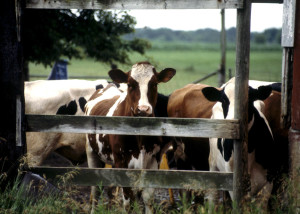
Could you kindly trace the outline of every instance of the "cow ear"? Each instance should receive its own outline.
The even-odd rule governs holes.
[[[213,87],[206,87],[202,89],[202,92],[205,97],[210,101],[215,102],[217,101],[222,102],[222,92],[217,89]]]
[[[267,99],[270,95],[272,91],[272,87],[270,86],[261,86],[259,87],[258,88],[258,94],[257,99],[262,100],[263,100]]]
[[[172,68],[166,68],[157,74],[158,82],[167,82],[176,74],[176,70]]]
[[[128,74],[119,69],[112,69],[114,70],[110,70],[108,73],[110,77],[114,82],[119,83],[127,83],[128,79]]]

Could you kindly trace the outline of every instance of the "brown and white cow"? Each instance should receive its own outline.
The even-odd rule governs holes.
[[[278,167],[276,157],[276,148],[277,146],[274,140],[272,132],[268,122],[264,114],[265,112],[265,106],[263,100],[268,98],[272,91],[272,86],[261,86],[256,89],[249,87],[248,118],[248,172],[250,176],[251,187],[250,196],[255,198],[265,210],[272,191],[274,176],[276,175]],[[223,86],[222,91],[212,87],[204,88],[202,91],[206,98],[212,101],[217,101],[213,108],[211,118],[216,119],[234,119],[234,97],[235,79],[233,78]],[[210,138],[210,152],[209,159],[210,171],[216,171],[233,172],[233,140],[229,139],[214,138]]]
[[[84,80],[36,80],[38,81],[25,82],[25,113],[28,114],[56,115],[56,114],[73,115],[84,115],[84,107],[87,101],[96,90],[100,88],[106,87],[108,83],[107,80],[88,81]],[[26,134],[28,159],[29,159],[29,166],[40,166],[48,156],[54,151],[71,161],[74,164],[79,164],[86,161],[85,142],[85,134],[63,133],[45,133],[27,132]]]
[[[118,69],[112,70],[108,73],[112,80],[118,83],[127,83],[129,88],[125,91],[121,91],[113,85],[109,85],[105,88],[95,92],[86,105],[86,115],[115,116],[151,117],[155,116],[154,112],[154,108],[156,104],[158,95],[157,88],[158,83],[166,82],[170,80],[176,73],[175,69],[167,68],[158,73],[150,63],[146,62],[141,62],[132,66],[131,70],[126,73]],[[109,163],[115,168],[148,169],[158,169],[164,146],[166,144],[161,137],[151,136],[133,136],[117,135],[87,134],[87,140],[86,149],[89,167],[103,167],[105,163]],[[151,202],[153,194],[153,189],[146,189],[141,193],[146,207],[146,212],[151,212]],[[130,203],[134,198],[131,188],[123,188],[123,204],[127,209]],[[93,208],[95,205],[95,197],[98,198],[98,192],[96,187],[92,187],[91,197],[93,204]]]

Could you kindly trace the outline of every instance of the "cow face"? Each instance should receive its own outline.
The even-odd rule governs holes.
[[[221,102],[214,106],[213,111],[213,118],[216,119],[234,119],[234,87],[231,86],[233,85],[229,85],[220,90],[219,90],[213,87],[207,87],[202,90],[203,93],[206,98],[211,101],[216,102]],[[264,100],[271,94],[272,90],[273,89],[269,86],[261,86],[257,88],[259,89],[254,89],[251,87],[249,87],[248,94],[249,101],[248,104],[248,124],[249,122],[249,125],[253,118],[253,116],[255,109],[254,105],[254,101],[260,100]],[[247,128],[250,130],[251,126]],[[259,108],[259,105],[257,105],[257,108]]]
[[[157,87],[158,83],[164,82],[168,82],[175,74],[176,70],[172,68],[167,68],[158,73],[156,71],[154,67],[150,63],[146,62],[141,62],[132,66],[132,69],[126,73],[118,69],[110,70],[109,75],[112,80],[118,83],[127,83],[128,85],[127,93],[128,103],[132,116],[154,116],[154,108],[156,104],[157,98]]]

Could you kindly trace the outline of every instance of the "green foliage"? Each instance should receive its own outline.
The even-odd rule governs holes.
[[[59,187],[63,190],[58,194],[51,193],[45,194],[41,185],[40,196],[37,198],[29,193],[30,185],[28,188],[21,185],[20,179],[17,179],[13,184],[11,188],[6,188],[4,192],[0,192],[0,213],[17,213],[32,214],[47,213],[51,214],[84,213],[89,213],[88,202],[80,202],[72,199],[73,191],[78,188],[67,183],[62,182]],[[188,214],[197,213],[201,214],[212,213],[216,214],[227,213],[237,213],[237,208],[236,203],[232,202],[232,209],[230,205],[220,204],[216,205],[210,204],[205,200],[203,204],[199,203],[194,203],[194,194],[189,200],[183,192],[183,195],[176,200],[176,206],[167,206],[155,201],[153,205],[156,214],[162,214],[168,213],[175,214]],[[277,196],[272,196],[272,208],[269,213],[278,214],[288,213],[292,214],[297,213],[297,196],[299,189],[299,184],[297,189],[287,176],[282,182],[282,189]],[[104,190],[100,184],[99,186],[101,194],[98,205],[96,208],[94,213],[98,214],[112,214],[127,213],[124,209],[121,201],[111,203],[105,195]],[[249,200],[244,203],[244,207],[241,213],[249,214],[258,213],[256,214],[265,213],[255,200]],[[135,200],[131,208],[131,213],[139,214],[144,213],[143,203],[139,200]],[[70,179],[70,175],[68,175],[62,180],[66,180]],[[116,197],[119,198],[120,194]]]
[[[47,194],[40,191],[39,198],[37,198],[33,195],[29,194],[30,185],[26,187],[21,184],[19,177],[13,184],[11,188],[7,187],[3,192],[0,192],[0,213],[9,213],[13,214],[17,213],[32,214],[36,214],[43,213],[48,214],[55,213],[68,214],[72,210],[73,213],[78,213],[82,211],[82,210],[78,202],[75,201],[70,198],[67,193],[56,194],[52,193],[51,194]],[[42,185],[41,187],[41,191],[42,191]]]
[[[24,53],[26,62],[42,63],[46,66],[51,64],[62,56],[70,58],[80,58],[86,55],[98,61],[106,63],[129,63],[128,53],[133,52],[144,54],[146,49],[150,47],[149,43],[141,39],[126,41],[121,38],[122,35],[134,32],[135,19],[123,11],[118,14],[107,11],[83,10],[77,12],[76,14],[69,10],[41,10],[27,9],[24,18]]]
[[[264,34],[260,33],[261,34],[256,34],[254,37],[254,42],[258,44],[262,44],[266,43],[266,39]]]
[[[123,36],[126,39],[141,38],[146,39],[152,42],[156,41],[163,42],[167,42],[196,43],[220,43],[220,32],[216,30],[207,28],[208,29],[201,29],[194,31],[177,31],[166,28],[155,29],[145,28],[141,28],[143,29],[138,29],[133,33],[128,34]],[[255,42],[259,38],[265,38],[265,43],[270,44],[280,44],[281,29],[272,28],[270,29],[266,29],[263,33],[252,32],[250,36],[251,42]],[[228,43],[235,43],[236,39],[236,29],[234,27],[226,30],[226,38]]]

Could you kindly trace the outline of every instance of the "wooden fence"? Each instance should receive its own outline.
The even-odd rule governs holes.
[[[79,0],[27,0],[26,8],[79,9],[225,9],[229,8],[237,10],[236,71],[235,104],[235,120],[230,121],[220,120],[190,119],[147,118],[79,117],[55,116],[41,116],[27,115],[28,131],[55,132],[105,133],[110,134],[123,134],[177,136],[202,137],[224,137],[234,139],[234,173],[197,172],[139,170],[105,169],[80,169],[74,180],[75,183],[89,185],[101,182],[106,185],[150,187],[171,188],[214,188],[226,190],[233,190],[233,198],[240,207],[244,191],[244,187],[247,171],[247,147],[245,139],[247,139],[247,117],[249,66],[251,1],[245,0],[192,0],[188,1],[184,0],[132,0],[89,0],[85,1]],[[50,177],[71,170],[71,168],[42,168],[38,167],[31,170],[45,174]],[[282,0],[255,0],[255,2],[282,2]]]
[[[182,118],[170,118],[116,117],[84,116],[48,115],[26,115],[27,127],[27,132],[55,132],[105,134],[138,135],[157,136],[192,137],[224,137],[230,139],[238,139],[240,135],[239,128],[239,120],[233,120],[192,119]],[[37,167],[32,169],[33,172],[46,174],[48,178],[54,179],[57,174],[61,175],[67,172],[74,170],[77,172],[74,176],[73,183],[80,185],[96,185],[101,181],[103,186],[142,187],[169,188],[202,189],[216,188],[223,190],[233,190],[233,173],[209,172],[190,171],[156,170],[102,169],[76,168],[71,167],[67,168],[53,167]]]

